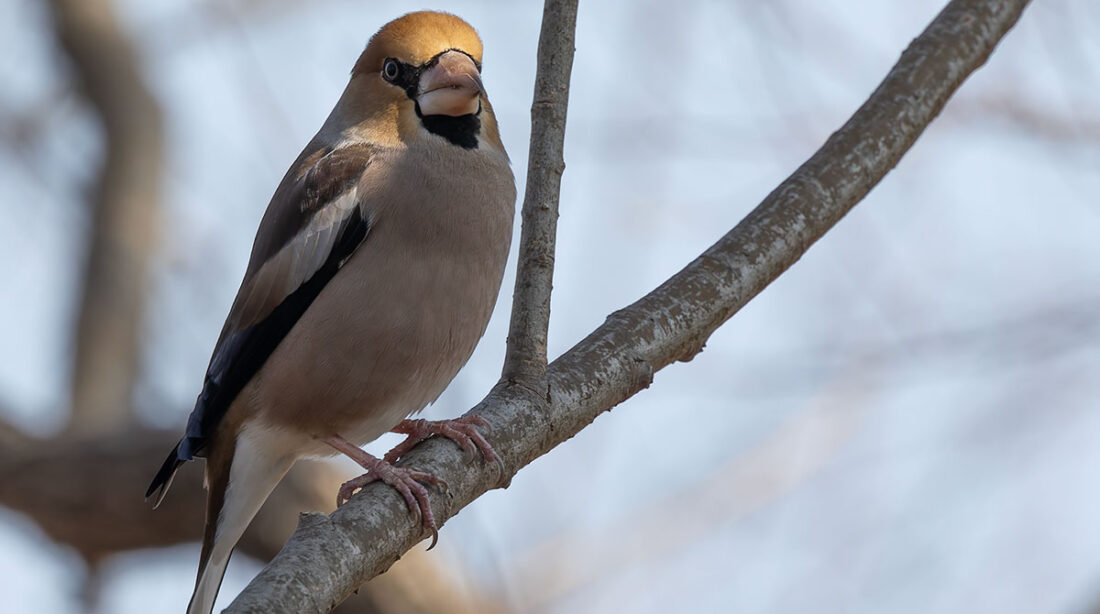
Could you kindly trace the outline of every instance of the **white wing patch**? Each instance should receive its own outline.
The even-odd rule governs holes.
[[[265,318],[276,306],[308,280],[324,265],[344,227],[358,206],[358,188],[354,184],[350,189],[316,211],[300,232],[271,258],[267,260],[241,290],[239,305],[233,306],[231,318],[233,327],[240,330]]]

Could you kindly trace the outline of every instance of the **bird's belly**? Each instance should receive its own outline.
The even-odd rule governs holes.
[[[302,436],[299,456],[332,453],[317,440],[336,434],[360,446],[393,428],[401,419],[425,407],[440,395],[472,353],[487,324],[499,287],[503,263],[471,262],[430,253],[408,253],[369,239],[333,278],[257,374],[246,390],[267,424]]]

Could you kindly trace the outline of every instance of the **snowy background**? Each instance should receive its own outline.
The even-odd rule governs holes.
[[[658,373],[655,384],[520,473],[508,490],[488,493],[447,524],[432,555],[470,588],[511,612],[1080,613],[1100,611],[1100,7],[1092,0],[1038,1],[892,173],[805,257],[714,335],[701,356]],[[553,356],[676,271],[736,223],[852,114],[943,4],[937,1],[883,2],[875,0],[691,1],[609,0],[581,3],[569,117],[550,348]],[[395,1],[119,0],[119,12],[139,48],[143,70],[166,114],[168,150],[163,238],[150,310],[172,326],[149,326],[138,404],[150,425],[182,427],[245,265],[256,225],[279,178],[327,115],[366,39],[389,18],[424,6]],[[0,397],[7,419],[32,433],[50,434],[66,419],[72,330],[86,216],[84,198],[102,147],[96,119],[77,97],[57,97],[67,80],[43,5],[31,0],[2,0],[0,9],[0,123],[51,100],[46,121],[33,148],[0,148]],[[484,78],[522,189],[541,2],[440,2],[477,27],[485,42]],[[78,555],[46,538],[28,518],[0,508],[0,589],[5,613],[78,613],[85,570]],[[107,562],[99,612],[182,611],[192,587],[198,545],[120,554]],[[477,354],[429,416],[456,416],[477,401],[496,379],[502,360],[513,265],[492,324]],[[227,604],[261,565],[238,555],[231,566],[220,603]],[[385,438],[369,449],[379,453],[397,441]]]

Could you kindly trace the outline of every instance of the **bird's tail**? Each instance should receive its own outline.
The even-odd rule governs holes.
[[[161,503],[170,487],[175,474],[178,469],[185,461],[181,459],[178,453],[179,443],[171,451],[153,479],[147,491],[145,496],[147,500],[153,498],[153,508],[156,509]]]
[[[234,445],[211,451],[206,466],[207,501],[205,525],[196,584],[186,614],[209,614],[212,610],[233,548],[265,500],[293,463],[293,457],[273,457],[262,442],[246,428],[238,438]]]

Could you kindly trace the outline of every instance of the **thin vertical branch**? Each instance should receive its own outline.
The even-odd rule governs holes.
[[[563,153],[570,77],[574,54],[578,0],[546,0],[538,47],[537,71],[531,113],[532,125],[527,178],[522,214],[522,226],[517,274],[503,376],[505,380],[520,383],[537,390],[544,391],[547,360],[547,343],[561,178],[565,167]]]

